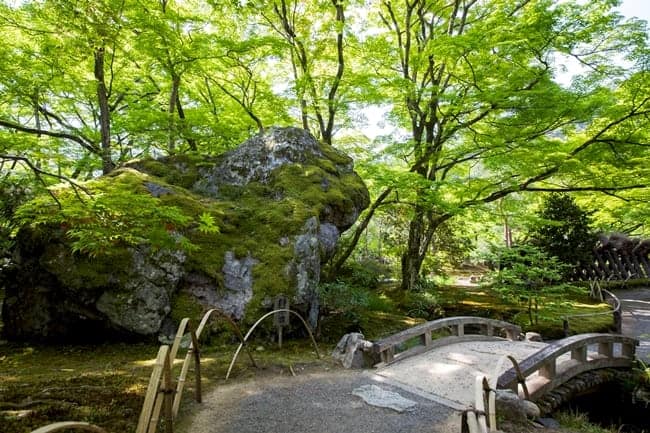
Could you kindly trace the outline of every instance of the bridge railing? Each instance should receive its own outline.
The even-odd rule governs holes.
[[[601,368],[628,368],[632,365],[638,340],[633,338],[612,334],[598,334],[592,333],[576,335],[560,340],[550,344],[519,363],[519,371],[514,367],[503,373],[497,381],[497,388],[510,389],[518,393],[520,384],[524,381],[532,401],[575,376],[585,371]],[[570,353],[570,357],[562,355]]]
[[[498,320],[471,316],[459,316],[431,321],[421,324],[375,342],[372,349],[373,353],[378,362],[374,367],[380,367],[412,355],[418,354],[431,349],[454,342],[458,342],[459,338],[466,340],[488,340],[495,339],[502,332],[508,340],[518,340],[522,329],[517,325]],[[434,340],[431,333],[443,330],[449,330],[453,337]],[[400,351],[401,347],[412,340],[416,340],[415,345]],[[478,330],[478,333],[469,333]]]

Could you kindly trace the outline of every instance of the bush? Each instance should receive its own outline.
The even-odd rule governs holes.
[[[402,308],[405,310],[407,315],[413,317],[423,318],[427,320],[433,320],[444,316],[444,310],[440,304],[437,296],[431,292],[408,292],[408,293],[402,304]]]
[[[584,265],[593,261],[593,248],[596,242],[596,237],[591,227],[591,221],[590,214],[580,208],[572,197],[565,194],[559,194],[555,193],[548,196],[543,204],[540,216],[543,220],[531,233],[531,243],[543,251],[549,256],[557,257],[560,262],[569,265],[563,271],[563,275],[569,277],[573,267]]]
[[[337,280],[346,282],[348,285],[360,288],[372,289],[376,288],[383,279],[390,275],[390,270],[388,266],[375,259],[366,258],[362,260],[351,262],[345,266],[337,277]]]
[[[321,284],[319,288],[320,292],[321,308],[321,315],[327,315],[338,314],[343,316],[343,320],[351,322],[352,325],[358,325],[361,319],[360,310],[364,309],[368,306],[369,300],[369,296],[367,291],[347,284],[342,281],[338,280],[333,282]]]
[[[539,304],[538,299],[541,295],[562,297],[569,292],[577,289],[570,285],[561,283],[563,272],[566,267],[555,257],[550,257],[540,249],[533,246],[526,245],[509,248],[505,247],[497,249],[492,253],[491,261],[496,264],[496,269],[488,274],[484,280],[503,296],[526,304],[529,320],[531,325],[539,323]]]

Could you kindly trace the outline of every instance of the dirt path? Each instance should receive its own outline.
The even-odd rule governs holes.
[[[201,408],[180,429],[185,432],[202,433],[332,433],[370,432],[379,433],[416,433],[420,432],[455,433],[460,431],[460,413],[427,399],[381,382],[381,378],[363,372],[334,369],[326,372],[303,374],[295,377],[281,376],[269,377],[221,386],[206,396]],[[410,411],[399,413],[393,410],[371,406],[351,393],[354,389],[367,384],[377,385],[386,390],[399,393],[403,397],[414,401],[418,404]]]
[[[623,317],[622,331],[624,335],[632,336],[640,339],[640,344],[636,350],[637,357],[647,363],[650,363],[650,288],[639,288],[628,290],[619,290],[614,292],[616,296],[620,299],[622,305]]]

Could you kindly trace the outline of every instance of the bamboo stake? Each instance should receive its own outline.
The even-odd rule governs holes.
[[[185,333],[185,331],[189,324],[190,318],[183,318],[180,323],[176,333],[174,341],[170,351],[170,357],[173,369],[173,363],[176,358],[179,348]]]
[[[483,377],[477,375],[475,379],[475,401],[476,417],[480,433],[487,433],[487,422],[485,414],[484,392],[483,389]]]
[[[496,410],[495,405],[496,393],[494,389],[490,386],[489,379],[484,375],[482,382],[483,393],[486,407],[486,411],[488,415],[488,423],[489,431],[497,430],[496,423]]]
[[[195,333],[193,331],[191,334],[192,341],[192,345],[189,350],[194,354],[195,372],[195,398],[198,403],[202,403],[202,394],[201,373],[200,350],[199,351],[198,339]]]
[[[173,420],[174,422],[172,411],[174,394],[174,389],[172,377],[172,367],[171,363],[173,360],[166,356],[165,361],[165,367],[163,376],[164,386],[163,400],[164,404],[165,424],[165,429],[166,433],[173,433]]]
[[[157,429],[160,419],[160,414],[162,410],[163,398],[160,397],[160,389],[159,393],[155,401],[155,403],[149,423],[147,433],[156,433]]]
[[[147,433],[158,391],[163,368],[169,352],[169,345],[164,345],[160,347],[149,383],[143,406],[135,433]]]
[[[471,411],[467,413],[467,424],[470,433],[482,433],[479,429],[479,425],[477,419],[477,414]]]

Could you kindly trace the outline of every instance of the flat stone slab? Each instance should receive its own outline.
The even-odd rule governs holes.
[[[511,355],[519,362],[546,346],[544,342],[512,341],[473,341],[440,347],[379,369],[375,374],[384,378],[386,383],[417,393],[454,409],[462,410],[474,404],[475,381],[476,375],[485,375],[490,378],[492,387],[500,374],[513,366],[506,356]]]
[[[386,390],[376,385],[362,385],[362,386],[353,390],[352,394],[361,398],[368,404],[374,406],[392,409],[398,412],[402,412],[414,408],[417,403],[403,397],[398,393]]]

